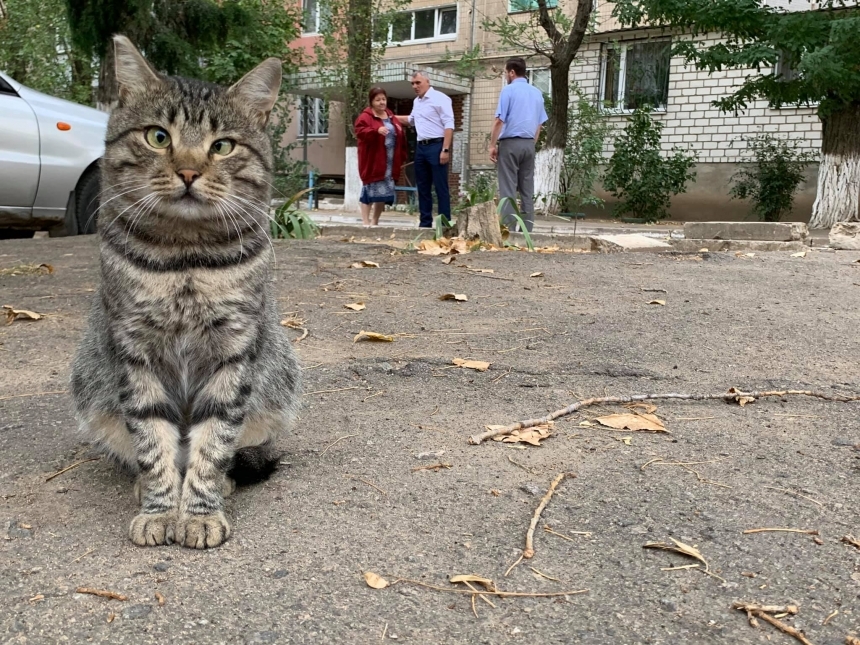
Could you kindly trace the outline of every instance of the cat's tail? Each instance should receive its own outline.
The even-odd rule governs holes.
[[[227,475],[234,480],[237,486],[251,485],[267,480],[277,470],[282,454],[274,449],[275,448],[268,442],[260,445],[244,447],[237,450],[232,465]]]

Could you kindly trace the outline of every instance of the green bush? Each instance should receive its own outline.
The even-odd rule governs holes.
[[[768,133],[763,133],[752,136],[744,136],[739,139],[746,141],[754,159],[734,174],[731,180],[732,184],[730,194],[733,199],[749,199],[753,205],[753,212],[760,221],[777,222],[790,212],[793,204],[794,195],[804,178],[804,170],[816,157],[815,153],[799,151],[795,143]]]
[[[294,194],[278,207],[270,221],[271,236],[275,239],[279,238],[288,239],[312,239],[318,236],[320,231],[319,227],[308,214],[301,211],[299,205],[303,197],[313,189],[308,188]]]
[[[693,153],[673,148],[672,154],[664,157],[661,153],[662,124],[651,119],[650,108],[642,107],[636,109],[628,119],[627,127],[614,139],[615,150],[609,162],[603,182],[604,188],[619,200],[614,209],[614,216],[619,217],[627,214],[653,223],[668,216],[671,196],[685,192],[687,183],[695,180],[696,174],[693,169],[697,156]]]
[[[496,194],[496,178],[493,173],[484,171],[475,171],[470,174],[468,183],[465,188],[460,194],[460,198],[453,210],[456,213],[479,204],[494,201]]]

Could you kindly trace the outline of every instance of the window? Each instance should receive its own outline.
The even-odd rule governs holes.
[[[303,0],[303,19],[302,34],[315,34],[320,33],[327,25],[327,17],[330,10],[327,5],[320,6],[320,0]]]
[[[456,6],[440,7],[399,13],[395,15],[392,21],[389,40],[393,43],[404,43],[412,41],[423,41],[435,39],[452,39],[456,37],[458,12]]]
[[[539,68],[537,69],[531,69],[527,70],[526,76],[529,83],[539,89],[543,94],[548,95],[551,93],[551,83],[550,68]]]
[[[320,137],[328,135],[328,103],[323,99],[303,96],[301,100],[300,108],[298,112],[298,133],[299,137],[304,137],[305,133],[304,125],[305,121],[305,116],[304,112],[307,108],[308,137]]]
[[[615,111],[631,111],[642,106],[649,105],[658,110],[664,110],[667,105],[671,41],[649,41],[634,43],[605,45],[602,57],[600,88],[600,101],[606,110]]]
[[[539,9],[537,0],[508,0],[508,13],[514,13],[532,11],[536,11]],[[557,8],[558,4],[558,0],[546,0],[546,4],[547,8],[552,9]]]
[[[780,51],[777,61],[774,67],[774,73],[780,81],[789,82],[799,79],[801,75],[789,53],[784,51]]]

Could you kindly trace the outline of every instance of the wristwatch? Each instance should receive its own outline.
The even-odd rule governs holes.
[[[444,153],[449,153],[449,148],[443,148],[442,151]]]

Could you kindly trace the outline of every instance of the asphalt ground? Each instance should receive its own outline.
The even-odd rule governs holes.
[[[129,479],[103,460],[84,462],[47,482],[52,473],[96,455],[77,437],[67,389],[69,367],[98,278],[94,237],[0,241],[0,303],[46,315],[40,320],[0,325],[0,642],[17,643],[545,643],[797,643],[761,620],[757,629],[731,603],[798,604],[799,613],[780,618],[817,645],[841,643],[860,628],[860,551],[840,539],[859,532],[856,495],[860,463],[858,405],[787,396],[748,403],[658,401],[656,413],[669,433],[611,431],[592,419],[627,409],[602,405],[559,420],[541,445],[466,442],[485,427],[541,415],[585,397],[653,392],[720,393],[732,386],[744,389],[816,389],[835,396],[860,394],[858,311],[860,297],[860,252],[689,255],[485,252],[457,256],[451,263],[386,246],[328,241],[277,243],[276,287],[282,313],[309,333],[295,344],[304,365],[307,396],[300,422],[282,438],[283,466],[268,483],[237,491],[226,505],[235,533],[224,546],[210,551],[134,547],[125,534],[136,509]],[[472,597],[401,582],[379,590],[366,586],[363,572],[453,589],[449,575],[475,574],[492,579],[500,590],[543,593],[589,590],[565,596],[488,598],[494,606]],[[537,525],[534,557],[505,574],[521,553],[529,521],[551,481],[562,471],[576,474],[560,484]],[[709,565],[674,570],[697,560],[642,545],[672,538],[697,548]],[[394,342],[352,342],[361,330],[394,335]],[[452,365],[454,357],[492,363],[484,373]],[[80,586],[126,595],[125,601],[75,593]],[[51,274],[3,270],[40,263],[53,265]],[[820,533],[772,532],[742,534],[753,528],[792,528]],[[444,293],[467,294],[466,302],[439,300]],[[380,267],[349,268],[364,259]]]

